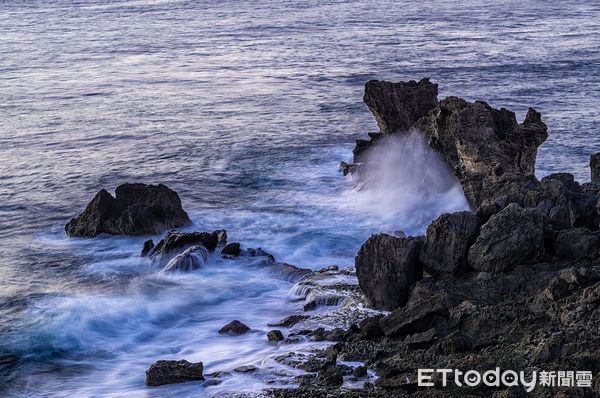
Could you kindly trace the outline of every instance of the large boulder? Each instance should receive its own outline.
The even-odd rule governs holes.
[[[467,265],[468,252],[470,247],[475,240],[479,231],[480,225],[479,219],[471,212],[466,211],[450,214],[443,214],[435,220],[428,226],[425,241],[420,254],[420,260],[425,270],[432,275],[451,274],[458,274],[466,271]]]
[[[193,381],[204,380],[203,373],[203,366],[202,362],[195,363],[191,363],[185,360],[159,360],[150,366],[150,367],[146,372],[146,385],[154,387],[163,385]]]
[[[423,237],[406,237],[400,238],[385,234],[371,236],[361,247],[355,260],[356,272],[361,290],[365,295],[370,306],[377,309],[392,310],[405,304],[407,299],[410,287],[422,277],[422,267],[419,261],[419,255],[424,241]]]
[[[167,229],[186,226],[191,224],[191,220],[183,209],[178,194],[164,185],[124,184],[117,187],[114,197],[104,189],[99,192],[87,206],[83,213],[66,224],[65,229],[68,236],[75,237],[94,237],[102,233],[132,235],[142,235],[159,233]]]
[[[600,257],[600,236],[597,234],[593,234],[588,228],[582,227],[580,228],[576,228],[564,230],[559,233],[556,239],[555,246],[556,255],[561,259],[569,260],[594,259]]]
[[[382,133],[392,133],[398,131],[407,131],[417,120],[426,115],[429,111],[437,106],[438,85],[431,82],[426,78],[418,82],[414,81],[394,83],[374,80],[368,81],[365,86],[365,90],[363,100],[367,105],[373,114]]]
[[[468,261],[470,266],[476,270],[495,273],[510,271],[518,264],[524,264],[533,263],[541,260],[544,253],[544,218],[537,210],[529,208],[522,208],[514,202],[498,213],[492,216],[489,221],[481,227],[479,236],[469,250]]]

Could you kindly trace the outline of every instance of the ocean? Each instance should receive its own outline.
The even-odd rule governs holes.
[[[329,265],[352,266],[357,249],[372,233],[398,231],[419,235],[438,214],[468,208],[451,175],[417,138],[407,138],[383,156],[391,171],[376,190],[356,191],[354,181],[338,172],[339,161],[351,161],[354,141],[378,129],[362,99],[364,84],[371,79],[396,81],[428,78],[439,84],[440,98],[453,95],[513,110],[521,122],[529,106],[540,111],[551,135],[538,153],[537,176],[560,171],[572,172],[580,182],[589,181],[588,155],[600,151],[600,3],[593,1],[366,1],[280,2],[139,0],[127,1],[8,1],[0,3],[0,395],[16,397],[218,395],[230,392],[249,392],[278,385],[276,355],[289,350],[310,350],[310,346],[276,346],[266,343],[267,324],[302,309],[291,293],[294,285],[256,265],[212,257],[201,270],[167,276],[138,254],[146,237],[103,236],[93,239],[67,239],[63,224],[78,215],[101,187],[111,191],[124,182],[163,183],[178,192],[195,225],[187,230],[227,229],[230,239],[248,247],[261,247],[281,261],[315,270]],[[206,388],[194,383],[150,389],[144,386],[144,371],[157,359],[203,361],[207,372],[230,371],[237,366],[254,364],[263,370],[254,375],[232,373],[222,384]],[[216,330],[233,319],[240,319],[256,331],[237,338],[221,337]]]

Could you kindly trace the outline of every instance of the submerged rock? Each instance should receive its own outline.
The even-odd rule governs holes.
[[[221,253],[223,256],[227,256],[236,257],[240,255],[241,251],[240,244],[236,242],[237,243],[230,243],[225,246],[222,250]]]
[[[249,327],[238,320],[233,320],[233,321],[226,325],[221,328],[218,332],[220,334],[239,335],[247,333],[250,329]]]
[[[146,372],[146,385],[154,387],[169,384],[179,383],[191,381],[199,381],[204,380],[203,373],[203,366],[202,362],[195,363],[191,363],[185,360],[159,360],[150,366],[150,367]]]
[[[193,246],[170,260],[161,272],[167,273],[177,271],[191,271],[199,268],[206,263],[209,254],[207,249],[203,246]]]
[[[309,318],[309,316],[305,315],[300,315],[294,314],[296,315],[291,315],[286,317],[279,322],[275,323],[272,323],[268,324],[269,326],[280,327],[291,327]]]
[[[94,237],[102,233],[130,235],[138,235],[155,234],[171,228],[183,227],[191,224],[189,217],[182,207],[180,199],[176,192],[161,184],[157,185],[135,184],[123,184],[116,188],[114,197],[104,189],[100,191],[88,205],[82,214],[68,222],[65,227],[67,235],[73,237]]]
[[[356,272],[361,289],[372,307],[378,309],[392,310],[405,304],[408,294],[409,288],[422,277],[422,267],[419,261],[419,257],[424,237],[411,237],[399,238],[385,234],[371,236],[361,247],[355,260]]]
[[[143,257],[147,256],[152,249],[154,248],[154,244],[153,240],[149,239],[151,240],[146,240],[143,245],[143,247],[141,251],[140,256]]]
[[[221,237],[223,232],[222,230],[215,231],[211,233],[207,232],[194,232],[188,233],[172,230],[150,251],[150,256],[155,256],[169,254],[178,251],[182,251],[192,246],[196,246],[201,245],[211,252],[215,250],[218,244],[220,235]]]
[[[469,248],[475,240],[479,232],[480,223],[477,217],[471,212],[460,212],[451,214],[443,214],[435,220],[428,226],[425,241],[420,256],[420,260],[425,270],[432,275],[449,274],[458,274],[466,271]]]
[[[481,227],[480,233],[475,242],[470,248],[468,258],[469,265],[476,270],[495,273],[509,271],[519,264],[530,264],[541,260],[544,253],[544,221],[542,216],[536,209],[524,209],[516,204],[511,204],[495,215],[491,217],[489,221]]]
[[[283,333],[279,330],[270,330],[267,335],[268,341],[274,342],[278,342],[284,340],[284,338]]]

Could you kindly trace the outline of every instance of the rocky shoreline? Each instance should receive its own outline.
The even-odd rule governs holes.
[[[329,341],[328,347],[308,354],[289,352],[274,359],[279,363],[300,372],[277,376],[291,387],[268,390],[258,394],[235,394],[231,396],[322,397],[487,396],[591,397],[600,395],[600,153],[590,156],[591,182],[580,184],[568,173],[551,174],[538,181],[534,173],[537,150],[549,134],[540,113],[530,108],[523,122],[518,124],[515,114],[505,109],[498,110],[481,101],[471,103],[456,97],[437,100],[437,85],[427,80],[396,83],[373,81],[366,83],[364,100],[374,115],[381,131],[369,134],[370,139],[356,141],[353,164],[341,164],[343,175],[351,175],[361,187],[374,159],[367,154],[395,135],[417,132],[438,153],[461,184],[473,211],[441,215],[428,226],[425,236],[372,235],[359,250],[353,268],[343,269],[332,267],[317,272],[279,263],[263,249],[242,249],[239,243],[228,243],[225,231],[183,233],[171,230],[157,245],[147,240],[141,254],[161,264],[162,272],[187,271],[201,267],[209,254],[219,250],[224,258],[248,257],[297,284],[293,289],[303,304],[303,313],[289,315],[264,336],[275,345]],[[138,234],[154,233],[190,223],[176,194],[162,185],[159,192],[150,203],[141,203],[137,194],[130,201],[118,187],[116,200],[102,190],[81,215],[66,225],[68,235],[91,237],[101,232]],[[562,386],[558,388],[538,387],[529,393],[520,385],[506,386],[442,387],[439,378],[433,378],[434,386],[426,388],[417,385],[417,370],[433,368],[485,371],[496,368],[520,371],[585,371],[594,377],[590,387]],[[202,375],[202,363],[160,361],[148,370],[148,386],[203,379],[204,386],[218,384],[222,374]],[[224,334],[246,333],[250,327],[234,321],[222,329]],[[246,367],[234,371],[254,373],[257,367]],[[153,214],[153,222],[137,222],[146,218],[145,214]]]

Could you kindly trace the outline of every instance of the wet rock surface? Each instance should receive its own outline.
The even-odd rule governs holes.
[[[118,235],[137,235],[156,234],[168,229],[186,226],[191,224],[191,220],[183,209],[178,194],[164,185],[124,184],[116,188],[114,197],[104,189],[97,194],[80,215],[67,223],[65,229],[68,236],[92,238],[102,233]]]
[[[200,381],[204,380],[203,373],[203,365],[201,362],[195,363],[191,363],[185,360],[159,360],[150,366],[150,367],[146,372],[146,385],[153,387],[169,384],[179,383],[193,381]]]
[[[182,232],[175,230],[171,231],[160,241],[154,247],[149,253],[150,256],[160,256],[180,252],[192,246],[203,246],[209,251],[214,251],[219,243],[219,239],[222,238],[223,232],[222,230],[211,232]]]
[[[218,332],[219,334],[234,335],[241,335],[246,333],[250,331],[249,327],[238,320],[233,320],[233,321],[222,327]]]

